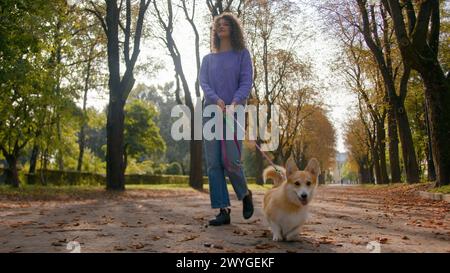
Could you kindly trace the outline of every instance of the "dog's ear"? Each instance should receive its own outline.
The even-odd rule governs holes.
[[[305,171],[309,172],[314,176],[316,177],[321,174],[320,165],[317,159],[316,158],[312,158],[308,163],[307,168],[306,166]]]
[[[286,165],[286,173],[287,177],[288,177],[294,173],[294,172],[299,171],[299,170],[293,158],[294,157],[290,157],[287,162]]]

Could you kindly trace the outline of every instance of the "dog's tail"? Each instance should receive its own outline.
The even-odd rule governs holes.
[[[267,180],[270,179],[273,181],[274,187],[275,188],[281,185],[284,181],[286,177],[286,169],[280,166],[276,166],[276,170],[273,166],[268,166],[263,172],[263,177],[264,183],[267,183]]]

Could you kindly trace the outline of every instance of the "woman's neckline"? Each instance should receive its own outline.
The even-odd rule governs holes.
[[[229,50],[220,52],[216,52],[212,53],[215,55],[218,54],[223,54],[232,52],[236,51],[233,49]]]

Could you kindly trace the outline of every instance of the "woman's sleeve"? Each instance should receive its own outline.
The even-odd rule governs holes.
[[[200,72],[200,76],[199,78],[200,84],[204,92],[205,96],[210,101],[216,104],[219,99],[218,95],[216,93],[211,87],[209,81],[208,72],[209,68],[208,55],[203,58],[201,67]]]
[[[240,104],[244,103],[245,101],[249,96],[252,87],[253,77],[253,73],[252,62],[250,54],[248,50],[244,48],[243,57],[243,58],[241,62],[239,83],[239,87],[235,94],[233,98],[233,102]]]

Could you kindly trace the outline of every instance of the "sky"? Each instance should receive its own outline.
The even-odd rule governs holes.
[[[315,9],[309,6],[302,5],[304,17],[303,16],[302,27],[320,30],[315,35],[315,39],[304,42],[302,47],[297,50],[298,57],[309,56],[313,64],[317,81],[320,85],[324,87],[320,92],[324,102],[328,106],[329,111],[328,115],[336,130],[337,142],[336,150],[340,152],[346,151],[343,139],[343,128],[348,116],[352,115],[352,109],[356,103],[356,97],[346,90],[345,85],[339,78],[334,76],[330,68],[329,64],[339,53],[337,42],[333,36],[321,31],[319,26],[321,18]],[[145,71],[136,76],[136,84],[143,83],[149,85],[170,82],[174,80],[174,73],[173,64],[167,50],[162,44],[156,43],[154,39],[147,39],[142,42],[139,59],[141,63],[152,58],[160,60],[166,68],[157,72]],[[173,35],[181,54],[185,74],[193,90],[196,74],[196,70],[194,44],[194,36],[191,27],[184,18],[184,14],[180,12],[174,16],[179,19],[175,26]],[[209,53],[209,35],[208,24],[205,23],[205,16],[208,12],[205,5],[204,1],[198,1],[199,10],[196,14],[196,22],[201,40],[200,53],[200,58]],[[108,100],[107,94],[102,94],[91,92],[89,96],[88,105],[100,109],[104,108]],[[151,16],[148,12],[147,16]]]

